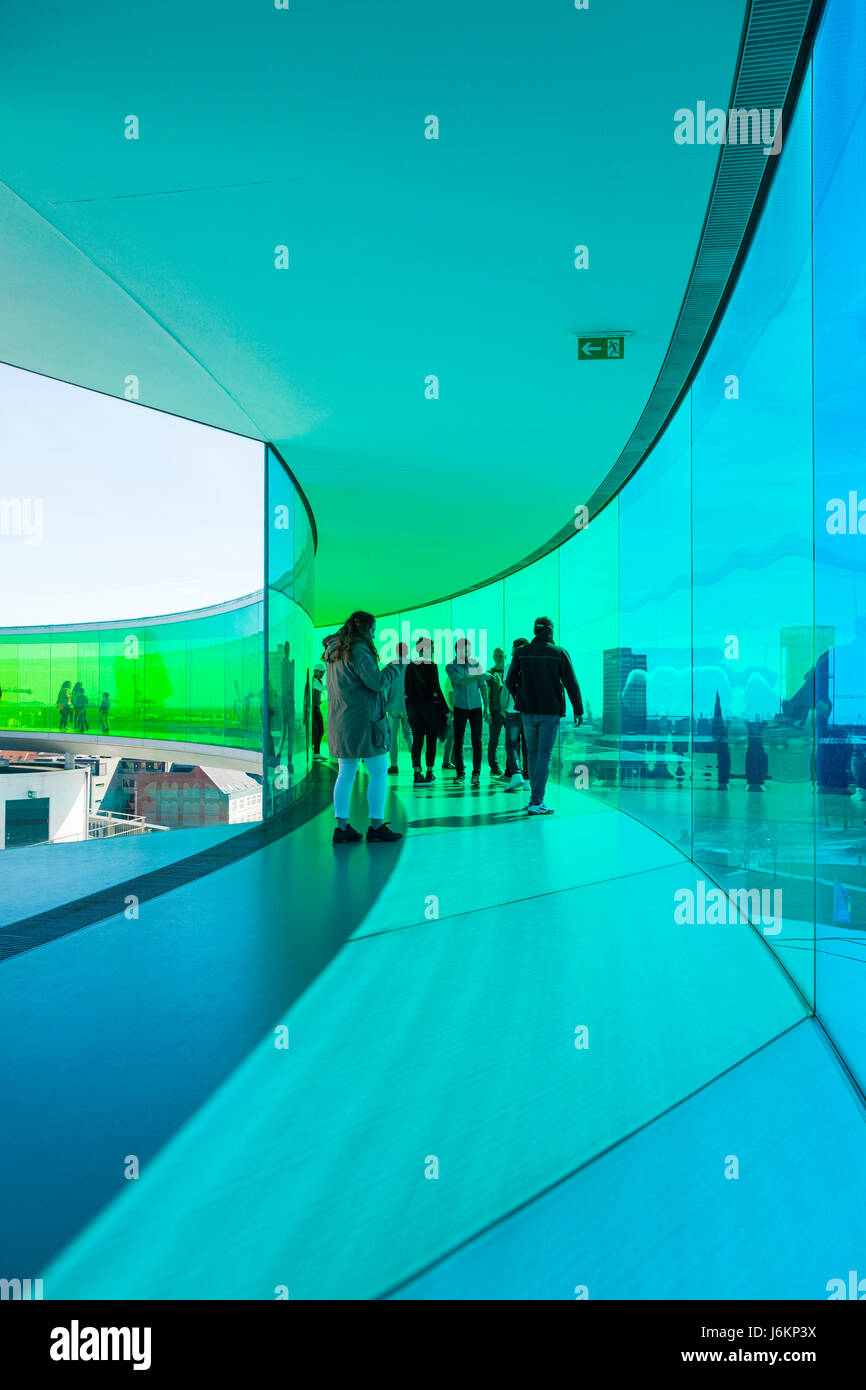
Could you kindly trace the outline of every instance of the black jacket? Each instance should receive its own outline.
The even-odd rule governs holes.
[[[539,635],[514,654],[504,683],[518,703],[521,713],[564,716],[565,712],[565,692],[567,692],[576,717],[583,714],[582,698],[569,655],[566,650]]]
[[[438,669],[434,662],[418,662],[412,659],[406,667],[405,678],[405,695],[407,707],[433,703],[445,705],[444,697],[440,687]]]

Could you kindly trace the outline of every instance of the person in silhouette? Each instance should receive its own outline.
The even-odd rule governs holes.
[[[526,743],[520,714],[519,695],[514,696],[503,681],[500,706],[504,722],[506,756],[505,791],[511,793],[519,792],[528,781],[528,769]],[[522,648],[528,646],[528,638],[515,638],[512,647],[512,656]]]
[[[87,717],[87,710],[90,702],[80,681],[75,684],[72,690],[72,701],[74,712],[74,730],[79,733],[83,733],[89,731],[89,723]]]
[[[110,734],[109,722],[110,702],[110,694],[105,690],[102,695],[98,710],[99,714],[99,731],[105,734]]]
[[[280,762],[285,747],[287,771],[293,772],[294,719],[295,715],[295,664],[290,655],[290,643],[284,641],[280,663],[281,734],[280,742],[275,759]]]
[[[550,814],[553,810],[544,800],[552,753],[561,719],[565,714],[565,697],[567,693],[573,709],[575,726],[581,725],[583,713],[582,699],[569,654],[553,642],[553,621],[546,616],[535,620],[533,640],[514,653],[505,683],[514,698],[519,698],[522,724],[527,746],[531,791],[527,813],[534,815]]]
[[[314,666],[312,685],[312,735],[313,755],[316,759],[321,756],[321,745],[324,734],[324,720],[321,707],[322,699],[325,694],[325,686],[324,682],[325,670],[325,664],[320,662]]]
[[[433,660],[433,644],[430,638],[420,638],[416,644],[416,654],[406,670],[405,684],[406,704],[412,735],[412,759],[415,785],[433,784],[437,741],[444,733],[448,717],[448,708],[440,686],[438,667]],[[426,772],[422,771],[421,762],[426,739]]]
[[[487,686],[487,674],[477,659],[473,657],[469,640],[461,637],[455,644],[455,658],[446,668],[453,692],[454,741],[452,754],[455,770],[455,784],[464,784],[465,772],[463,749],[466,726],[469,725],[473,759],[471,787],[479,787],[482,756],[482,724],[489,721]]]
[[[494,658],[493,666],[487,671],[487,688],[489,711],[489,727],[487,753],[491,776],[501,776],[501,770],[497,760],[499,738],[504,726],[504,716],[501,709],[505,669],[504,671],[505,655],[503,648],[496,647],[493,654]]]
[[[397,679],[391,686],[386,697],[386,701],[390,733],[390,758],[389,775],[398,775],[398,738],[401,732],[407,751],[412,747],[412,733],[407,711],[404,679]],[[408,662],[408,646],[404,643],[399,643],[396,650],[396,657],[402,667],[405,676]]]
[[[311,683],[309,669],[305,673],[305,678],[302,713],[302,721],[304,732],[304,745],[305,755],[310,742],[311,698]]]
[[[73,703],[71,691],[71,683],[68,679],[62,682],[57,696],[56,705],[59,716],[59,729],[62,730],[66,728],[73,716]]]
[[[444,694],[445,706],[445,717],[440,735],[443,745],[441,767],[443,771],[455,769],[452,759],[453,747],[453,692],[450,682],[446,677]]]

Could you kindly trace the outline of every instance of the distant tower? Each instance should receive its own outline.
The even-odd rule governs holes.
[[[730,777],[731,758],[727,738],[726,725],[722,715],[720,696],[718,691],[716,692],[712,727],[712,735],[717,757],[717,784],[719,790],[727,790]]]

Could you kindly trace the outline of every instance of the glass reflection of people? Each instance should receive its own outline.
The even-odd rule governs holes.
[[[501,710],[501,699],[504,686],[505,664],[505,653],[502,648],[496,647],[493,654],[494,658],[493,666],[489,669],[487,686],[490,718],[487,753],[491,775],[500,776],[501,772],[497,759],[499,738],[504,726],[504,717]]]
[[[401,733],[406,750],[412,749],[412,734],[408,717],[404,679],[398,679],[391,685],[386,698],[387,711],[391,738],[389,775],[396,775],[398,771],[398,740]],[[409,653],[406,643],[398,643],[396,650],[396,658],[406,673]]]
[[[440,686],[438,667],[433,660],[433,644],[431,639],[422,637],[416,643],[416,654],[406,669],[405,682],[405,703],[412,736],[412,759],[415,786],[435,782],[434,772],[437,740],[444,735],[448,718],[448,708]],[[422,755],[425,759],[426,771],[422,771]]]
[[[340,629],[328,637],[324,643],[329,717],[328,734],[329,752],[339,761],[339,771],[334,790],[335,827],[333,838],[334,845],[359,842],[362,837],[349,823],[351,793],[360,761],[364,760],[368,774],[367,794],[370,820],[366,838],[369,843],[398,841],[403,836],[391,830],[384,819],[388,780],[387,776],[389,735],[385,698],[392,683],[404,677],[404,669],[398,661],[381,668],[374,643],[375,616],[365,611],[358,610],[352,613]]]
[[[308,669],[305,674],[305,680],[303,702],[302,720],[304,731],[304,744],[305,756],[310,743],[311,694],[310,674]]]
[[[103,691],[98,709],[99,717],[99,728],[101,733],[110,734],[109,722],[110,704],[110,697],[109,692]]]
[[[277,761],[281,762],[284,748],[288,772],[293,772],[294,725],[295,707],[295,664],[290,655],[290,645],[287,640],[283,645],[280,667],[281,731],[280,743],[277,753]]]
[[[321,745],[324,734],[324,720],[321,707],[325,691],[324,677],[325,673],[324,663],[318,662],[314,667],[312,685],[312,736],[313,756],[318,759],[321,755]]]
[[[473,657],[469,639],[461,638],[455,643],[455,658],[446,668],[453,692],[454,741],[452,754],[455,770],[455,784],[462,784],[465,779],[463,748],[466,727],[469,726],[473,761],[471,787],[479,787],[482,756],[482,723],[489,723],[487,687],[487,674],[479,661]]]
[[[61,683],[56,702],[59,718],[59,729],[62,730],[66,728],[73,716],[73,701],[71,691],[71,681],[66,680]]]
[[[87,712],[89,701],[82,683],[78,681],[72,688],[72,701],[74,712],[74,731],[83,734],[89,730],[89,723],[87,717]]]

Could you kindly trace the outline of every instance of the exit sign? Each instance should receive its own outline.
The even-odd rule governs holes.
[[[624,354],[624,336],[618,336],[608,337],[604,336],[578,337],[578,355],[580,360],[605,360],[622,359]]]

